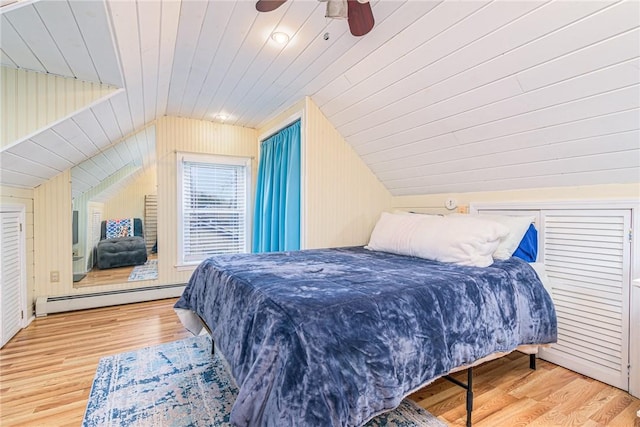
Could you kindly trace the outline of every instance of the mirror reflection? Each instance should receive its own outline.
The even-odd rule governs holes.
[[[117,144],[72,168],[71,172],[73,237],[73,275],[74,287],[80,287],[157,280],[157,184],[155,160],[155,136],[152,128]]]

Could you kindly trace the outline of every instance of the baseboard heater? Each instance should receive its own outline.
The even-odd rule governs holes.
[[[103,307],[177,297],[181,295],[186,285],[184,284],[176,284],[172,285],[166,285],[147,287],[83,294],[59,296],[45,296],[37,297],[35,305],[35,309],[36,317],[42,317],[48,314]]]

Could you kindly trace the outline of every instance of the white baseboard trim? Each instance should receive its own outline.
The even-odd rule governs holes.
[[[86,294],[69,295],[61,296],[41,296],[36,299],[36,309],[35,313],[36,317],[42,317],[48,314],[102,307],[178,297],[183,293],[186,284],[178,284],[176,285],[168,285],[129,289]]]

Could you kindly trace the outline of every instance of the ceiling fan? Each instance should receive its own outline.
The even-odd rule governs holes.
[[[362,36],[368,33],[374,27],[374,19],[369,0],[318,0],[327,2],[327,11],[325,16],[329,18],[347,19],[351,34],[355,36]],[[256,4],[256,9],[260,12],[268,12],[276,9],[288,0],[258,0]]]

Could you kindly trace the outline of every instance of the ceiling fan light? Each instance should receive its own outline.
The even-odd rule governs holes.
[[[286,33],[282,32],[275,32],[271,34],[271,38],[277,43],[282,45],[287,44],[290,38]]]

